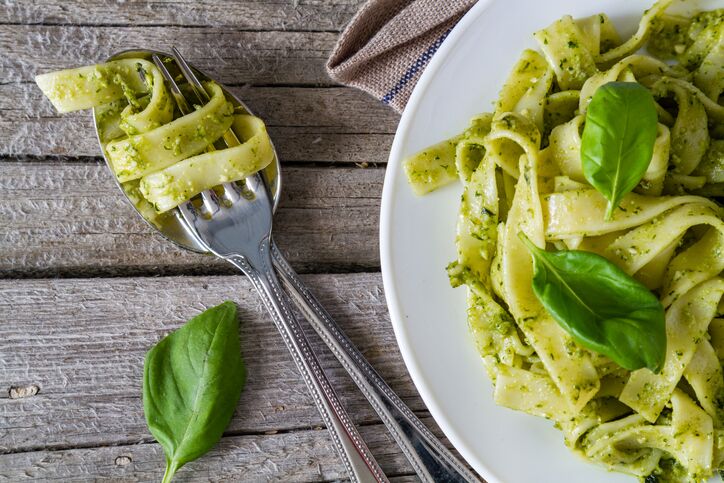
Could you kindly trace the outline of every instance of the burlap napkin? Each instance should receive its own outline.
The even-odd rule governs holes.
[[[476,0],[369,0],[353,18],[342,34],[327,64],[327,69],[331,78],[343,84],[359,88],[371,94],[398,111],[402,111],[420,75],[453,27]]]

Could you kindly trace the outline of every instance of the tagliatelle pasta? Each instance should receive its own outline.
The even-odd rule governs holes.
[[[220,183],[244,178],[264,168],[274,158],[274,151],[263,121],[256,117],[248,115],[236,115],[231,126],[245,142],[242,144],[218,151],[214,151],[187,158],[158,171],[145,175],[140,182],[141,194],[159,211],[166,211],[189,199],[199,192],[212,188]]]
[[[724,8],[684,17],[667,14],[671,0],[661,0],[644,13],[636,34],[623,42],[605,13],[578,20],[566,16],[534,34],[542,52],[525,50],[502,88],[494,111],[474,118],[466,132],[405,159],[404,168],[415,193],[424,194],[459,178],[463,185],[456,239],[458,258],[447,268],[453,285],[467,285],[468,324],[493,385],[496,403],[554,421],[569,448],[595,463],[651,481],[702,481],[724,466],[724,317],[724,278],[724,211],[715,198],[724,194],[724,108],[720,99],[724,90]],[[601,255],[654,292],[665,309],[666,359],[658,374],[646,368],[628,371],[605,356],[580,346],[545,309],[532,289],[533,261],[520,236],[521,231],[536,246],[562,250],[583,250]],[[606,220],[607,199],[588,182],[581,165],[581,144],[588,106],[598,88],[610,82],[636,82],[653,93],[659,122],[651,160],[639,184],[623,198],[610,219]],[[649,54],[637,52],[644,45]]]
[[[274,151],[263,121],[256,117],[236,111],[220,86],[212,82],[203,84],[211,100],[184,115],[174,117],[175,102],[165,86],[163,75],[153,63],[141,58],[125,58],[105,63],[43,74],[36,77],[36,83],[60,113],[94,107],[101,144],[114,173],[129,198],[144,217],[155,224],[158,217],[203,191],[226,182],[241,180],[266,167],[274,158]],[[225,135],[229,149],[213,150],[213,143]],[[226,134],[231,127],[241,143]]]

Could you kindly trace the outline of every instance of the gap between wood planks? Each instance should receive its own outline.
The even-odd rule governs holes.
[[[27,446],[18,449],[0,450],[0,458],[4,455],[13,455],[38,452],[42,451],[53,452],[65,451],[77,449],[112,448],[124,448],[122,447],[157,443],[153,436],[145,438],[114,441],[112,444],[101,443],[79,443]],[[248,431],[228,430],[223,433],[222,438],[227,438],[249,436],[273,436],[310,431],[328,431],[324,425],[314,424],[316,425],[301,425],[297,427],[288,427],[270,430]],[[388,431],[380,419],[372,421],[359,421],[354,423],[356,427],[376,429],[386,432]],[[431,423],[432,417],[427,409],[411,411],[422,421],[426,421],[426,427]]]
[[[133,27],[156,28],[172,28],[196,30],[211,29],[218,28],[218,25],[191,25],[168,23],[133,24],[125,23],[110,23],[96,24],[92,23],[54,22],[15,22],[11,21],[7,22],[0,21],[0,27],[6,26],[13,27],[29,26],[32,27],[61,27],[84,28],[126,28]],[[302,29],[298,28],[288,29],[279,29],[243,28],[235,28],[236,32],[251,33],[328,33],[337,35],[341,33],[341,29]],[[230,28],[231,26],[225,24],[224,28]]]
[[[75,164],[96,164],[103,165],[105,162],[101,156],[83,156],[59,155],[40,155],[24,154],[20,155],[4,154],[0,154],[0,164],[5,163],[42,163]],[[329,169],[340,168],[351,168],[354,166],[361,169],[384,169],[386,165],[386,160],[383,162],[375,162],[331,161],[285,161],[281,163],[282,169],[289,168],[325,168]]]
[[[327,83],[321,82],[299,83],[282,82],[278,83],[264,82],[257,83],[251,82],[223,82],[222,84],[226,87],[234,89],[269,88],[308,89],[322,89],[326,88],[333,89],[352,89],[340,84],[335,83],[331,81]],[[14,85],[23,86],[36,86],[35,82],[30,80],[21,80],[19,81],[8,81],[6,82],[0,81],[0,86],[10,86]],[[20,110],[25,110],[19,107],[17,108],[10,108],[6,107],[1,111]]]

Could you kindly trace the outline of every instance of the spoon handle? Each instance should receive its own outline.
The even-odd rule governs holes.
[[[453,455],[429,430],[391,389],[354,345],[330,315],[312,294],[283,256],[276,245],[272,241],[272,255],[275,266],[283,284],[294,302],[322,339],[344,367],[380,417],[423,482],[476,482],[481,480]]]
[[[256,289],[279,331],[313,397],[323,419],[330,432],[336,449],[343,461],[351,481],[363,483],[388,483],[387,479],[352,422],[325,375],[300,325],[290,309],[286,298],[273,269],[268,238],[261,243],[258,253],[239,255],[231,255],[222,257],[246,274]]]

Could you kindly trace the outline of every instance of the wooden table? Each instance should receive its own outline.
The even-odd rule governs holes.
[[[137,46],[167,50],[175,44],[187,58],[236,91],[265,120],[282,159],[285,187],[274,230],[281,248],[370,361],[417,414],[439,434],[410,381],[398,351],[390,325],[379,271],[378,220],[384,167],[399,115],[363,93],[333,84],[325,74],[324,63],[341,29],[363,2],[359,0],[206,0],[108,2],[103,0],[7,0],[0,7],[0,315],[0,480],[84,481],[109,478],[118,481],[160,481],[164,466],[163,453],[145,427],[141,398],[143,357],[156,341],[202,309],[228,299],[238,302],[242,323],[243,352],[249,369],[248,384],[224,438],[209,454],[179,471],[178,481],[236,480],[327,481],[347,478],[317,412],[277,332],[245,279],[223,263],[175,248],[144,224],[118,191],[100,156],[88,112],[58,116],[33,83],[34,74],[102,61],[113,52]],[[323,364],[384,470],[395,481],[415,480],[411,469],[375,414],[331,355],[323,352]]]

